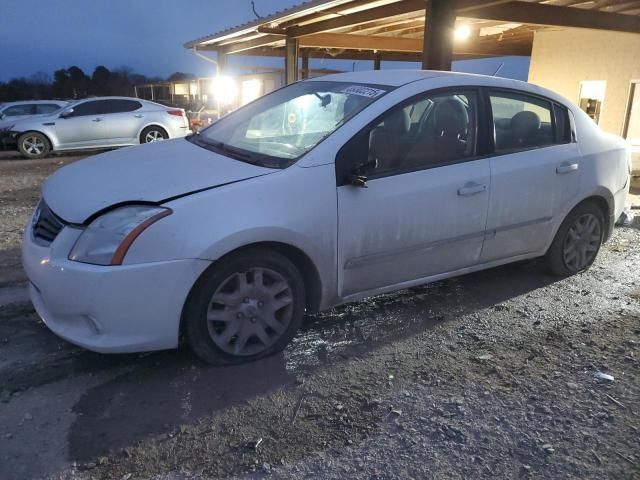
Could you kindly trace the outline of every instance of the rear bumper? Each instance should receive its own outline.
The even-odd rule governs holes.
[[[31,227],[27,227],[23,241],[22,258],[24,268],[30,281],[30,296],[37,312],[51,331],[70,342],[93,351],[105,353],[120,353],[159,350],[177,347],[181,312],[191,287],[210,262],[203,260],[183,260],[105,267],[74,262],[67,259],[68,254],[79,234],[79,230],[67,227],[62,230],[50,247],[44,247],[32,242]]]

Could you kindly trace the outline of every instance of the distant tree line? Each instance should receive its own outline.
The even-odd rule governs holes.
[[[131,68],[124,66],[112,71],[102,65],[96,67],[91,76],[87,75],[77,66],[56,70],[52,77],[44,72],[39,72],[29,77],[15,78],[7,82],[0,82],[0,102],[34,99],[72,99],[85,98],[91,96],[103,96],[107,95],[134,96],[134,85],[164,81],[158,77],[149,77],[133,72]],[[167,79],[171,81],[176,81],[194,78],[193,75],[181,72],[176,72]]]

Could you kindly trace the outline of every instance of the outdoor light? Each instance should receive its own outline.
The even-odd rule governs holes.
[[[457,40],[462,41],[466,40],[470,37],[471,33],[471,30],[469,26],[465,24],[464,24],[455,28],[454,34],[454,38]]]
[[[217,76],[212,80],[211,92],[218,103],[225,105],[231,104],[236,99],[238,92],[237,84],[233,78],[226,76]]]
[[[242,82],[241,91],[241,101],[242,105],[246,104],[258,98],[262,93],[262,82],[258,79],[249,79]]]

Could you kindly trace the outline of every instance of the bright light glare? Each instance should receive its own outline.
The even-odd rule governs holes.
[[[470,37],[471,33],[471,30],[469,26],[465,24],[464,24],[457,27],[456,28],[454,32],[454,38],[457,40],[462,41],[466,40]]]
[[[262,93],[262,82],[258,79],[250,79],[242,82],[241,93],[241,99],[242,105],[246,104],[258,98]]]
[[[212,80],[211,92],[219,103],[224,104],[230,104],[236,99],[238,92],[237,84],[233,78],[225,76],[217,76]]]

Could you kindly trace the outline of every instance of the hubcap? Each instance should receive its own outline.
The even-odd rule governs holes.
[[[600,246],[602,234],[600,222],[594,214],[584,214],[575,221],[568,231],[564,244],[563,252],[564,262],[569,269],[575,272],[579,271],[589,266],[595,258]]]
[[[148,143],[164,140],[163,134],[160,131],[156,130],[151,130],[146,134],[145,138],[145,142]]]
[[[26,152],[33,155],[38,155],[44,153],[45,146],[44,142],[38,137],[34,136],[30,136],[25,138],[23,142],[23,147]]]
[[[225,280],[214,293],[208,306],[207,315],[207,324],[209,333],[214,343],[224,352],[236,356],[246,356],[259,354],[274,344],[287,329],[292,319],[293,311],[293,298],[290,285],[282,275],[270,269],[262,268],[254,268],[244,272],[236,272]]]

